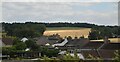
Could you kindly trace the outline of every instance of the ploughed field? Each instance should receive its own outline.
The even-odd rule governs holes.
[[[92,28],[86,28],[72,27],[55,27],[53,28],[47,28],[47,29],[44,33],[44,35],[49,36],[49,35],[58,34],[63,38],[66,36],[71,36],[72,38],[76,37],[80,38],[78,37],[85,36],[83,37],[88,38],[89,33],[91,29]]]

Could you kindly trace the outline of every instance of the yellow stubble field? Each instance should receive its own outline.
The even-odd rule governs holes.
[[[58,34],[63,38],[66,36],[71,36],[72,38],[76,37],[80,38],[78,37],[85,36],[83,37],[88,38],[89,33],[91,29],[92,28],[78,28],[72,29],[74,28],[70,29],[71,28],[67,29],[68,28],[64,29],[57,29],[53,30],[55,29],[49,30],[49,29],[44,32],[44,35],[49,36],[49,35]]]

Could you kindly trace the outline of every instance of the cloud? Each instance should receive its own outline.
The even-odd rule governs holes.
[[[0,21],[2,21],[2,3],[0,3]]]
[[[4,2],[118,2],[120,0],[1,0]]]
[[[83,4],[79,3],[69,3],[71,2],[66,3],[64,2],[60,3],[50,2],[52,3],[46,2],[31,2],[27,3],[23,2],[20,3],[7,2],[3,3],[3,13],[2,11],[3,15],[3,20],[7,22],[23,22],[28,21],[30,20],[40,22],[38,21],[43,22],[58,22],[58,21],[62,22],[66,21],[71,22],[85,22],[101,24],[107,24],[112,25],[117,23],[117,3],[108,3],[110,4],[104,3],[81,3]]]

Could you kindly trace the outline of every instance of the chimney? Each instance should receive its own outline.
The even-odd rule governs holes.
[[[104,43],[108,44],[109,42],[110,44],[110,41],[107,36],[105,36],[104,41]]]

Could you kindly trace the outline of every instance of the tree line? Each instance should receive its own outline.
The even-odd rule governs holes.
[[[46,29],[46,26],[44,24],[40,24],[28,23],[11,23],[13,24],[9,23],[2,23],[2,27],[5,33],[7,33],[7,35],[12,36],[21,37],[19,38],[25,37],[29,37],[30,38],[35,37],[42,36],[42,35]]]
[[[102,39],[106,37],[111,38],[116,38],[120,37],[120,31],[119,33],[120,29],[120,26],[95,26],[97,27],[92,27],[91,29],[91,33],[90,31],[88,38],[89,36],[89,39],[93,40]]]
[[[8,33],[6,34],[10,36],[25,37],[33,37],[42,36],[44,32],[46,29],[46,27],[52,27],[50,28],[55,27],[78,27],[87,28],[91,28],[91,32],[89,34],[89,39],[100,39],[105,37],[106,36],[110,38],[116,37],[115,38],[120,36],[120,33],[117,31],[120,31],[120,26],[110,26],[98,25],[86,23],[70,23],[64,22],[52,23],[48,23],[34,22],[19,23],[4,23],[3,21],[2,25],[4,32]]]

